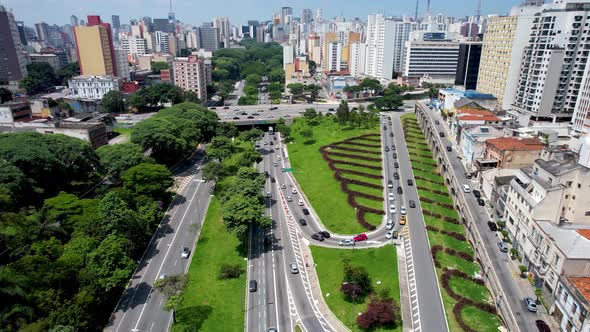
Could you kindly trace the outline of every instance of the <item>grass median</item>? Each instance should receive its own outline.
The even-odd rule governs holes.
[[[245,270],[247,266],[243,255],[240,251],[240,241],[233,235],[227,232],[223,224],[221,212],[221,205],[216,197],[212,197],[197,246],[192,256],[192,262],[188,271],[189,281],[183,296],[184,300],[176,313],[177,323],[172,326],[172,331],[178,332],[183,331],[243,331],[244,327],[243,296],[246,285],[246,273],[237,279],[221,280],[217,278],[223,264],[241,265]]]
[[[322,157],[319,149],[323,146],[357,136],[370,133],[379,133],[377,126],[370,129],[352,129],[340,126],[329,118],[323,118],[317,125],[311,126],[313,130],[313,139],[308,140],[300,135],[300,128],[308,126],[305,119],[297,119],[292,127],[292,137],[294,142],[288,144],[289,157],[293,172],[302,189],[325,226],[332,232],[343,234],[353,234],[366,231],[357,221],[354,208],[347,204],[347,194],[342,191],[339,182],[333,177],[333,171],[329,169],[328,164]],[[364,163],[376,166],[382,166],[376,162],[367,162],[355,159],[342,157],[334,157],[334,159],[348,160],[360,164]]]
[[[388,288],[392,298],[400,305],[400,293],[398,277],[396,249],[390,245],[386,246],[379,248],[356,250],[343,250],[312,246],[311,249],[322,292],[325,300],[333,313],[352,331],[362,331],[356,323],[357,314],[366,310],[369,298],[364,303],[352,304],[345,300],[340,290],[344,275],[343,269],[345,261],[349,261],[353,265],[366,267],[372,281],[375,292]],[[370,330],[373,331],[402,331],[400,321],[395,328]]]

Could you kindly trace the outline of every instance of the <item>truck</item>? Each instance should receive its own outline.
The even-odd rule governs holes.
[[[271,126],[270,125],[268,132],[269,130],[269,133],[270,135],[274,135],[274,128]]]

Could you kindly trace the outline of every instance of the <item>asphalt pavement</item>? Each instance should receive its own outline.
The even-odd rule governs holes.
[[[191,259],[182,259],[180,255],[183,248],[187,247],[191,249],[190,256],[194,254],[197,239],[210,201],[212,184],[201,181],[199,168],[200,162],[196,162],[187,171],[186,176],[187,180],[186,184],[170,205],[159,227],[153,237],[129,283],[114,311],[108,324],[104,330],[117,332],[130,331],[167,331],[170,325],[172,317],[171,313],[162,309],[165,299],[163,295],[152,287],[154,282],[164,274],[167,276],[186,273]]]

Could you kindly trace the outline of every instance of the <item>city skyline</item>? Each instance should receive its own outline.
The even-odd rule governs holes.
[[[382,13],[395,16],[413,16],[415,12],[415,1],[407,1],[395,0],[392,5],[383,0],[372,1],[368,4],[347,0],[340,2],[337,9],[334,1],[328,0],[314,1],[310,0],[294,1],[281,1],[271,5],[262,0],[255,0],[247,2],[233,0],[229,0],[223,8],[217,8],[217,3],[204,3],[202,11],[196,10],[198,6],[188,0],[173,0],[173,10],[177,13],[176,18],[185,23],[199,24],[205,21],[209,21],[216,16],[228,16],[233,25],[245,24],[249,19],[270,20],[273,12],[278,13],[283,5],[293,7],[295,16],[299,18],[302,8],[309,8],[314,10],[321,7],[325,19],[341,15],[350,18],[358,17],[365,20],[369,14]],[[100,15],[108,19],[112,15],[120,15],[122,23],[128,23],[130,18],[137,18],[145,16],[156,17],[167,17],[169,6],[169,0],[130,0],[124,1],[108,0],[100,2],[82,3],[78,1],[68,0],[57,2],[50,0],[40,2],[32,0],[1,0],[0,4],[13,11],[17,20],[22,21],[29,25],[42,21],[51,24],[63,25],[69,23],[69,16],[75,15],[82,19],[87,15]],[[431,14],[441,13],[447,16],[461,17],[476,15],[477,0],[471,1],[472,5],[466,5],[465,1],[457,0],[448,1],[431,1]],[[482,2],[482,15],[508,13],[511,7],[520,4],[516,0],[500,0],[492,3]],[[426,1],[421,0],[419,6],[419,16],[425,13]],[[31,11],[32,6],[37,10]]]

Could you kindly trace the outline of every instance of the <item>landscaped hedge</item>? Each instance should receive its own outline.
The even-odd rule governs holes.
[[[353,148],[342,146],[342,144],[331,144],[327,146],[331,148],[332,149],[336,149],[345,151],[362,153],[376,155],[381,155],[381,151],[365,150],[363,149]]]
[[[382,189],[384,188],[380,185],[374,184],[375,183],[370,183],[354,179],[349,179],[342,176],[340,171],[336,171],[334,174],[334,177],[343,184],[346,185],[350,184],[354,184],[371,188],[378,189]]]
[[[450,209],[454,209],[453,205],[451,205],[444,203],[439,202],[428,198],[423,196],[420,196],[420,201],[421,201],[435,205],[445,208]]]
[[[376,162],[380,162],[382,161],[381,158],[375,158],[363,156],[356,155],[343,153],[338,152],[328,151],[328,153],[334,156],[338,156],[348,158],[360,160]]]
[[[440,229],[430,225],[427,225],[426,228],[428,230],[434,232],[440,233],[454,238],[460,241],[466,241],[466,237],[462,234],[455,232],[444,230]]]
[[[462,259],[470,262],[474,261],[474,256],[467,253],[459,251],[439,245],[435,245],[431,247],[431,252],[435,266],[439,268],[443,268],[437,258],[437,254],[440,252],[443,252],[450,255],[458,257]]]
[[[436,190],[425,187],[419,186],[417,186],[418,189],[441,195],[448,195],[448,193],[446,192]],[[416,176],[414,177],[417,179],[419,179],[423,181],[427,181],[431,183],[436,184],[445,185],[443,184],[442,184],[426,180],[426,179]]]
[[[382,177],[383,176],[374,174],[366,173],[362,172],[348,169],[340,168],[334,166],[332,167],[334,168],[330,167],[331,169],[339,172],[342,173],[357,175],[369,178],[376,179],[382,179]]]
[[[432,159],[432,155],[425,155],[419,154],[415,152],[411,151],[408,151],[409,155],[423,158],[428,158]]]

